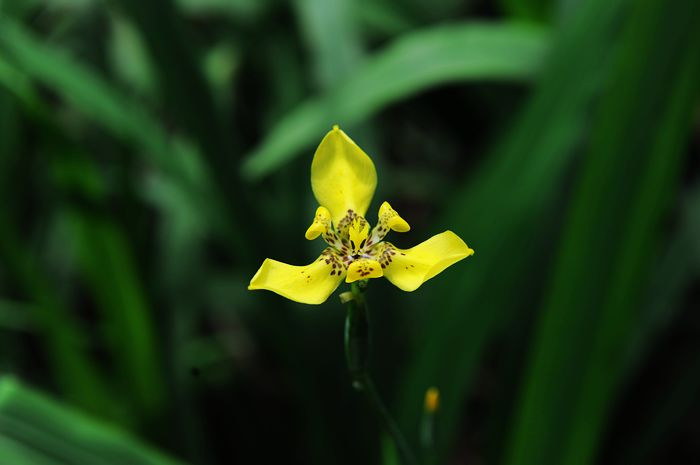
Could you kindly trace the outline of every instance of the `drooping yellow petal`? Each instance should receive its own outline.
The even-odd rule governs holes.
[[[270,259],[266,259],[249,284],[248,289],[253,290],[265,289],[297,302],[307,304],[321,304],[332,294],[341,282],[346,273],[341,261],[330,248],[327,248],[315,262],[305,266],[294,266]]]
[[[372,160],[336,125],[322,140],[315,153],[311,168],[311,179],[312,189],[318,202],[330,210],[334,224],[338,225],[341,219],[351,210],[363,217],[373,197],[377,181],[376,171]]]
[[[319,206],[316,211],[313,223],[309,227],[305,234],[305,239],[310,240],[316,239],[320,235],[326,233],[330,229],[330,225],[331,219],[329,210],[323,206]]]
[[[378,224],[385,228],[387,228],[397,232],[406,232],[410,230],[409,224],[391,207],[389,203],[385,201],[380,207],[378,214]]]
[[[413,291],[426,281],[438,274],[451,265],[473,254],[473,250],[468,247],[461,238],[451,231],[446,231],[432,237],[411,249],[403,250],[388,245],[380,257],[380,261],[384,269],[384,276],[396,286],[405,291]]]
[[[409,224],[393,209],[389,203],[384,201],[380,207],[378,213],[378,219],[377,224],[372,231],[371,238],[369,241],[370,245],[379,243],[387,234],[391,230],[398,232],[406,232],[410,230]]]
[[[346,282],[351,283],[355,281],[372,278],[377,278],[383,276],[383,271],[379,261],[368,259],[360,259],[351,263],[348,268],[347,273]]]

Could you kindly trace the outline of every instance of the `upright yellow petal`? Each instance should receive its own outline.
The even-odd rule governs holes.
[[[453,231],[446,231],[432,237],[411,249],[403,250],[387,245],[379,258],[381,265],[384,269],[384,276],[396,286],[405,291],[413,291],[426,281],[438,274],[451,265],[475,253]]]
[[[310,265],[302,266],[294,266],[270,259],[266,259],[249,284],[248,289],[253,290],[265,289],[297,302],[307,304],[321,304],[332,294],[342,281],[346,273],[345,269],[341,261],[329,247],[323,252],[319,258]]]
[[[312,189],[319,204],[325,206],[330,210],[334,224],[338,225],[339,221],[346,215],[348,210],[352,210],[363,217],[373,197],[377,181],[376,171],[372,160],[336,125],[322,140],[315,153],[311,168],[311,179]]]

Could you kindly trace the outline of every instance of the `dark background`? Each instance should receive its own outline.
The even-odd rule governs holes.
[[[477,253],[407,295],[384,280],[373,280],[368,292],[373,334],[372,374],[410,443],[418,450],[423,396],[430,385],[441,389],[441,405],[435,420],[436,464],[688,464],[700,462],[700,285],[700,192],[699,177],[700,4],[694,0],[502,0],[498,1],[416,0],[4,0],[0,10],[0,465],[173,464],[164,454],[190,464],[394,464],[397,460],[364,399],[350,388],[343,355],[344,309],[335,294],[321,307],[298,305],[269,292],[247,292],[246,285],[266,256],[297,265],[312,262],[323,245],[303,239],[316,207],[308,182],[314,146],[336,122],[375,160],[379,182],[368,220],[385,199],[413,226],[410,233],[389,238],[406,248],[448,228],[458,233]]]

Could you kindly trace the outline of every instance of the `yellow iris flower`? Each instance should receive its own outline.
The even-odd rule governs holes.
[[[438,234],[413,248],[402,250],[383,240],[389,230],[406,233],[411,227],[386,201],[380,206],[377,225],[372,229],[364,216],[373,196],[378,181],[373,161],[336,125],[322,140],[314,155],[311,168],[311,183],[313,192],[319,204],[313,222],[306,232],[305,239],[312,240],[321,236],[329,245],[313,263],[303,266],[294,266],[267,258],[249,283],[248,290],[265,289],[297,302],[308,304],[319,304],[324,302],[344,280],[349,283],[370,278],[386,277],[389,281],[404,291],[412,291],[451,265],[475,253],[454,232],[448,231]]]

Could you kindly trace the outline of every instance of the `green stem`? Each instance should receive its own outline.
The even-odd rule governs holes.
[[[345,331],[345,346],[347,363],[353,386],[356,390],[361,391],[365,394],[373,410],[378,417],[387,433],[391,436],[402,461],[406,465],[417,465],[418,463],[406,440],[379,395],[368,370],[370,336],[367,304],[364,297],[362,286],[357,283],[351,283],[351,289],[353,296],[348,303]]]
[[[434,412],[424,411],[421,427],[420,438],[422,453],[423,465],[431,465],[436,462],[434,434],[435,424],[435,417]]]

